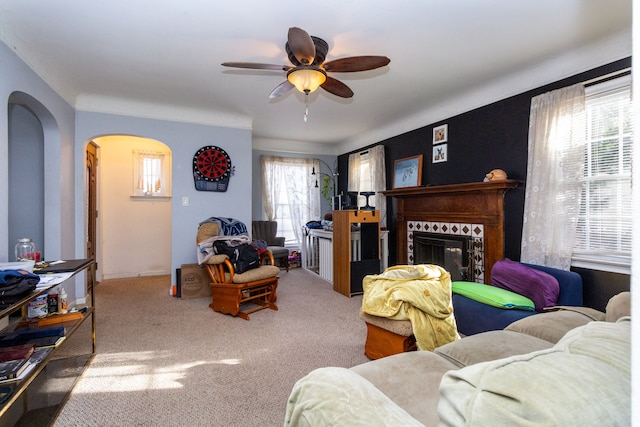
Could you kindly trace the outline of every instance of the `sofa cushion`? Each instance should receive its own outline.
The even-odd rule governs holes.
[[[432,352],[426,351],[416,351],[389,356],[356,366],[350,369],[370,382],[398,405],[402,407],[411,415],[426,426],[434,426],[438,424],[437,404],[439,397],[438,385],[446,372],[458,368],[455,364]],[[380,423],[356,423],[351,425],[387,425]],[[404,424],[394,424],[399,426]]]
[[[447,359],[461,368],[472,364],[484,362],[540,350],[550,348],[552,344],[539,338],[511,331],[489,331],[482,333],[469,336],[455,342],[444,345],[435,349],[435,353]]]
[[[289,255],[289,251],[290,250],[285,247],[275,246],[268,246],[267,248],[272,254],[274,258],[279,259],[277,258],[288,257]]]
[[[316,369],[298,381],[294,386],[288,399],[284,424],[301,427],[329,426],[344,427],[357,425],[400,426],[423,426],[420,422],[411,417],[408,413],[372,384],[364,378],[356,373],[345,368],[333,367]]]
[[[556,343],[570,330],[592,321],[601,321],[605,320],[605,314],[592,308],[584,307],[558,306],[551,309],[544,313],[540,313],[514,322],[507,326],[504,330],[525,334],[539,338],[552,343]]]
[[[630,425],[631,391],[630,318],[624,318],[616,323],[602,322],[591,322],[584,326],[571,330],[552,348],[531,353],[473,365],[445,374],[441,382],[438,412],[443,425],[451,426],[466,425],[498,425],[599,426]]]
[[[491,285],[500,288],[509,290],[529,298],[534,302],[536,311],[541,312],[546,307],[550,307],[556,305],[560,291],[560,287],[557,279],[548,273],[527,266],[521,263],[513,261],[509,259],[505,259],[495,263],[491,271]]]
[[[452,292],[485,304],[504,309],[515,309],[533,311],[535,310],[535,306],[532,300],[524,296],[508,290],[484,284],[472,282],[457,281],[452,283]]]
[[[220,264],[224,262],[225,260],[229,259],[229,256],[225,254],[214,254],[209,257],[205,262],[208,264]]]
[[[275,266],[267,265],[261,265],[257,268],[251,269],[243,273],[239,274],[235,274],[233,277],[233,283],[239,284],[246,283],[269,278],[277,276],[280,272],[280,268]],[[228,273],[225,275],[228,276]]]
[[[383,329],[400,336],[408,337],[413,335],[412,323],[408,320],[397,320],[368,314],[360,310],[359,317],[365,322]]]

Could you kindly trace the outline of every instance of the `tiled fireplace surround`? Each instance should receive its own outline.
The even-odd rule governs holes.
[[[484,224],[468,224],[435,222],[417,221],[407,221],[407,264],[414,265],[414,242],[413,240],[415,232],[423,232],[432,235],[443,236],[446,240],[446,236],[463,236],[469,239],[473,242],[472,247],[474,248],[470,256],[473,260],[473,272],[472,276],[473,280],[479,283],[484,283]]]
[[[494,263],[504,258],[504,193],[521,182],[516,180],[504,180],[502,181],[469,183],[435,186],[402,188],[384,191],[384,195],[395,198],[396,206],[397,264],[413,264],[413,232],[418,231],[442,235],[445,240],[447,235],[466,236],[473,240],[477,247],[473,254],[474,260],[474,281],[490,283],[490,273]]]

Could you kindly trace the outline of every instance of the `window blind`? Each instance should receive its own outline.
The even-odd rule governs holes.
[[[631,261],[632,227],[631,167],[632,161],[632,123],[630,86],[627,79],[618,79],[619,81],[607,82],[588,89],[586,101],[587,127],[583,185],[580,210],[572,265],[588,264],[596,264],[613,267],[629,266]]]

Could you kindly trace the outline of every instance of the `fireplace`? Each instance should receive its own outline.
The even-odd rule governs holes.
[[[420,232],[413,232],[413,264],[431,264],[441,266],[451,274],[451,280],[456,281],[473,281],[473,276],[472,259],[469,255],[470,251],[471,241],[469,237],[465,236],[449,236],[445,235]]]
[[[462,253],[461,258],[453,262],[451,269],[456,271],[459,262],[467,272],[467,280],[483,283],[490,283],[490,274],[493,264],[504,257],[504,212],[503,201],[505,192],[520,185],[520,181],[507,179],[502,181],[467,183],[436,186],[402,188],[384,191],[385,196],[394,197],[396,204],[397,264],[415,264],[414,241],[416,233],[429,233],[431,238],[445,240],[444,247],[451,246],[450,255],[458,251]],[[456,242],[461,242],[461,249],[454,249],[458,246]],[[417,262],[426,263],[421,258]]]
[[[470,224],[448,223],[416,221],[408,221],[407,226],[407,264],[433,264],[441,266],[450,272],[453,281],[473,281],[482,283],[485,277],[484,264],[484,226],[480,224]]]

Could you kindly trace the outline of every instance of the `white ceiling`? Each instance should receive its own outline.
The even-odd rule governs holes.
[[[631,55],[631,0],[396,0],[387,2],[366,0],[326,0],[315,3],[303,0],[240,0],[232,1],[192,0],[112,0],[101,2],[81,0],[49,1],[25,0],[0,0],[0,38],[76,109],[253,129],[254,146],[304,151],[307,144],[325,143],[327,155],[375,142],[615,60]],[[219,65],[226,61],[290,64],[284,51],[288,28],[295,25],[329,42],[327,60],[356,55],[387,55],[392,61],[387,67],[365,72],[331,74],[352,88],[355,97],[346,100],[319,90],[310,95],[309,122],[304,123],[304,95],[294,90],[275,100],[267,98],[272,89],[285,79],[285,72],[231,69]]]

